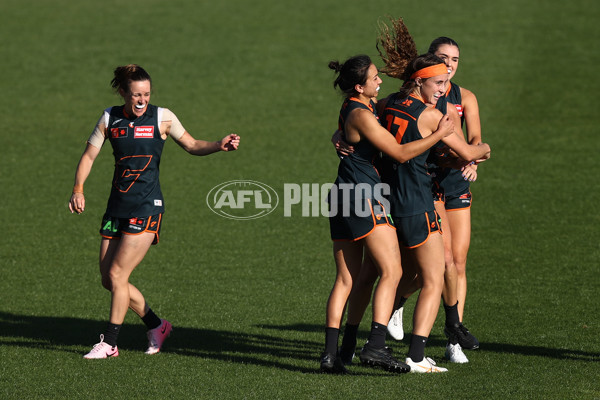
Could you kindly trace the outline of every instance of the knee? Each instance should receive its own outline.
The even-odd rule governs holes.
[[[466,255],[458,255],[454,257],[454,264],[456,269],[459,276],[464,276],[466,273]]]
[[[112,289],[112,283],[110,277],[106,275],[104,275],[101,277],[101,281],[102,285],[106,290],[111,291]]]
[[[444,253],[444,257],[445,265],[446,269],[450,269],[454,267],[455,261],[452,251],[449,249],[445,249]]]
[[[387,284],[393,285],[394,287],[398,286],[401,280],[402,276],[402,270],[398,268],[389,268],[382,271],[380,279],[380,283],[384,282]]]
[[[353,290],[357,292],[365,292],[372,291],[372,289],[377,277],[377,274],[373,279],[371,275],[367,276],[363,276],[362,273],[356,280],[352,289]]]
[[[353,280],[351,276],[349,275],[338,274],[335,281],[335,286],[340,289],[349,293],[353,286]]]
[[[113,290],[112,289],[112,283],[110,275],[110,266],[105,264],[101,262],[100,267],[101,281],[102,287],[109,291]]]
[[[110,269],[108,275],[108,282],[110,286],[110,291],[116,287],[127,283],[128,278],[123,271],[117,264],[113,264]]]
[[[437,268],[434,270],[429,271],[429,273],[425,274],[421,277],[422,281],[422,288],[430,288],[441,291],[443,287],[445,279],[444,276],[445,269],[443,268]]]
[[[443,288],[445,280],[443,275],[440,276],[430,277],[428,281],[424,286],[427,285],[433,288],[437,291],[438,290],[441,292]]]

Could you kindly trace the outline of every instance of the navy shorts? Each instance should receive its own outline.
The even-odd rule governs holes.
[[[147,232],[154,233],[155,237],[152,244],[156,244],[159,242],[159,238],[161,226],[162,214],[146,217],[120,218],[110,216],[105,214],[102,220],[102,224],[100,230],[100,235],[105,238],[110,239],[116,239],[121,238],[122,234],[135,235]]]
[[[354,212],[347,216],[341,215],[341,212],[329,218],[330,222],[330,230],[332,241],[343,240],[356,241],[362,239],[367,236],[379,225],[387,225],[394,228],[394,224],[391,217],[383,205],[378,202],[374,206],[370,207],[370,213],[366,216],[357,216]]]
[[[472,195],[468,187],[466,190],[460,193],[455,194],[451,195],[445,195],[438,193],[436,194],[435,201],[440,201],[444,203],[444,208],[448,211],[458,210],[463,209],[467,209],[471,207]]]
[[[432,210],[415,216],[403,217],[393,216],[396,227],[396,232],[400,245],[401,245],[407,248],[414,248],[419,246],[426,242],[430,234],[437,231],[442,232],[441,223],[441,219],[436,211]]]

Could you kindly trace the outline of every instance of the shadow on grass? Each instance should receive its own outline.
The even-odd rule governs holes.
[[[233,331],[191,328],[174,324],[173,333],[165,347],[164,353],[230,362],[255,365],[304,373],[318,373],[318,361],[322,344],[314,341],[295,338],[282,334],[278,329],[273,333],[249,333]],[[24,347],[72,353],[79,358],[99,340],[99,335],[106,328],[106,322],[93,320],[76,318],[20,315],[0,311],[0,346]],[[119,338],[119,350],[144,352],[146,344],[146,328],[141,324],[123,324]],[[305,367],[297,364],[307,364],[303,361],[309,361],[314,367]]]
[[[236,331],[190,328],[175,324],[173,333],[164,349],[163,353],[274,368],[303,373],[318,373],[318,358],[323,346],[322,342],[297,338],[304,333],[323,332],[323,326],[310,324],[274,325],[256,325],[263,333],[248,333]],[[79,357],[97,341],[99,333],[104,331],[107,322],[76,318],[20,315],[0,311],[0,345],[5,346],[27,347],[71,353]],[[499,343],[481,343],[482,351],[488,351],[583,361],[600,361],[600,354],[575,350]],[[147,329],[141,324],[124,324],[119,340],[120,351],[144,351],[146,343],[145,334]],[[395,376],[393,374],[356,365],[352,370],[352,375],[371,376]],[[404,343],[392,342],[392,346],[398,353],[404,353],[408,348],[406,338]],[[429,342],[429,346],[445,346],[445,338],[432,337]],[[366,340],[366,332],[360,331],[359,340]],[[402,350],[398,349],[399,345],[406,348]]]
[[[480,349],[475,351],[515,354],[530,356],[547,357],[567,360],[600,362],[600,353],[589,352],[578,350],[537,346],[522,345],[506,343],[480,342]],[[293,324],[289,325],[257,325],[257,327],[274,330],[308,332],[324,332],[324,327],[310,324]],[[435,336],[431,336],[427,342],[427,346],[445,347],[447,342],[445,337]],[[396,349],[401,346],[405,346],[407,352],[410,339],[409,333],[401,343],[395,341],[389,340],[392,348]],[[368,332],[361,330],[358,335],[359,340],[366,340]],[[403,352],[398,348],[397,352]]]

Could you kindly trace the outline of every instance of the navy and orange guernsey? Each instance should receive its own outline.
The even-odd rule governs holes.
[[[347,177],[355,176],[360,179],[364,178],[369,183],[380,183],[381,181],[378,173],[373,164],[373,160],[378,152],[372,144],[367,140],[362,140],[357,143],[353,144],[354,152],[342,158],[338,168],[338,178],[343,180]],[[342,133],[343,139],[346,140],[344,129],[345,122],[349,114],[356,109],[368,109],[378,119],[374,109],[375,106],[373,100],[367,105],[363,103],[356,98],[349,98],[344,101],[340,113],[338,124],[338,128]],[[355,179],[348,183],[361,183],[359,182],[354,182]]]
[[[437,152],[433,150],[428,160],[428,164],[432,179],[433,184],[432,189],[435,198],[442,198],[448,195],[454,195],[467,192],[470,186],[469,182],[464,179],[460,170],[449,168],[442,168],[438,166],[436,162],[437,158]],[[451,82],[445,96],[445,101],[439,100],[436,107],[445,114],[445,102],[450,103],[447,105],[453,105],[457,110],[461,119],[461,130],[464,123],[464,118],[462,106],[462,98],[460,88],[457,84]],[[435,150],[444,145],[440,140],[434,147]]]
[[[378,189],[375,185],[381,186],[381,180],[378,172],[372,163],[378,151],[368,140],[363,139],[356,143],[350,143],[354,148],[354,152],[346,156],[340,156],[337,179],[329,194],[328,200],[332,211],[335,215],[330,217],[330,227],[332,240],[357,240],[368,235],[373,230],[375,226],[383,223],[393,226],[388,214],[389,213],[378,200],[382,198],[376,194]],[[345,141],[344,125],[351,112],[357,109],[363,109],[368,110],[377,118],[374,108],[375,104],[371,100],[368,105],[355,98],[347,98],[341,107],[338,126]],[[361,210],[360,214],[369,209],[368,216],[357,215],[357,210]],[[363,187],[358,190],[354,190],[358,184]]]
[[[106,214],[118,218],[145,217],[159,214],[164,212],[164,202],[159,180],[159,168],[161,156],[165,140],[161,138],[160,129],[158,123],[158,106],[148,105],[145,113],[141,117],[132,119],[124,113],[123,106],[115,106],[106,110],[109,114],[107,129],[115,160],[115,167],[112,187],[107,206]]]
[[[430,149],[403,164],[385,157],[386,168],[382,176],[383,181],[389,184],[391,189],[390,200],[391,214],[395,217],[408,217],[435,210],[431,192],[431,178],[427,169],[427,159]],[[419,116],[427,107],[421,99],[411,95],[407,97],[401,97],[398,92],[390,96],[381,116],[382,123],[395,138],[398,143],[403,144],[422,139],[417,123]]]

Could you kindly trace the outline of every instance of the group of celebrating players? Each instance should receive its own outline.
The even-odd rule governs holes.
[[[460,52],[457,42],[447,37],[435,38],[426,54],[418,55],[415,44],[402,19],[392,20],[392,27],[382,24],[376,47],[384,63],[383,74],[404,81],[399,91],[380,101],[376,101],[382,80],[376,67],[367,55],[351,57],[342,64],[333,60],[328,66],[338,74],[334,83],[345,96],[340,112],[338,130],[332,138],[340,158],[335,188],[341,183],[353,185],[389,184],[388,202],[384,203],[357,190],[350,194],[350,209],[371,209],[371,215],[331,213],[330,224],[337,275],[326,306],[325,348],[321,356],[321,372],[345,374],[356,353],[358,327],[372,296],[373,319],[368,339],[358,354],[361,363],[393,372],[447,372],[425,354],[425,347],[437,315],[441,297],[446,314],[444,332],[448,339],[445,356],[451,363],[469,362],[462,349],[478,349],[479,342],[462,323],[467,286],[465,268],[470,239],[471,183],[477,178],[477,165],[490,157],[490,146],[482,142],[478,106],[475,94],[451,81],[458,66]],[[404,304],[411,295],[419,291],[413,314],[413,328],[407,355],[404,361],[395,358],[386,343],[387,332],[398,341],[404,337],[402,322]],[[342,343],[338,349],[342,320],[347,310],[347,316]],[[330,207],[334,209],[349,206],[330,201]],[[461,128],[466,127],[466,139]]]

